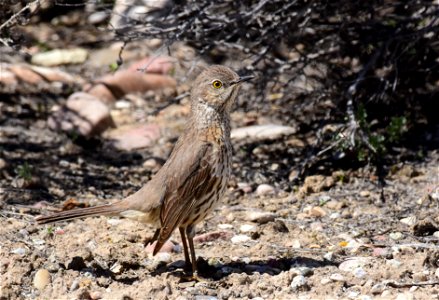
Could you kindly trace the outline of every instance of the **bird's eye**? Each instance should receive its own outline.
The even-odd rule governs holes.
[[[223,85],[223,83],[219,80],[215,80],[212,82],[212,86],[217,89],[221,88]]]

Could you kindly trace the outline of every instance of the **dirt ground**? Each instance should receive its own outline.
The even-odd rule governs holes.
[[[153,258],[148,242],[154,231],[152,227],[125,219],[98,217],[41,226],[35,224],[34,217],[71,205],[98,205],[120,199],[134,192],[153,175],[168,156],[187,116],[187,101],[168,106],[158,114],[149,113],[164,104],[159,101],[140,101],[128,107],[121,105],[112,108],[112,115],[118,124],[128,125],[141,122],[159,125],[161,137],[152,146],[131,151],[123,151],[112,148],[108,135],[84,141],[49,129],[47,122],[51,106],[65,101],[66,93],[19,93],[9,95],[1,107],[0,143],[0,299],[284,299],[439,299],[439,151],[433,149],[421,154],[408,150],[395,149],[401,159],[386,168],[385,187],[378,186],[373,166],[316,169],[300,183],[289,181],[289,174],[296,171],[306,152],[305,146],[313,136],[295,133],[271,140],[241,140],[234,143],[234,171],[225,199],[199,227],[195,244],[200,273],[204,280],[199,282],[186,280],[180,236],[175,233],[168,248]],[[257,124],[276,123],[276,116],[238,107],[232,116],[234,128],[242,127],[252,120]],[[68,72],[90,79],[109,70],[99,69],[90,60],[85,64],[64,68]],[[132,59],[141,57],[140,50],[150,47],[138,42],[138,47],[127,49]],[[180,94],[190,85],[190,81],[179,84]],[[48,110],[41,112],[35,103],[44,103]],[[9,60],[20,60],[20,55],[9,54]],[[112,56],[116,58],[118,52],[108,48]],[[91,53],[105,49],[96,46]],[[48,29],[38,28],[41,35]]]

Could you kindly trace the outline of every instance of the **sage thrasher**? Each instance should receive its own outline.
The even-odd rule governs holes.
[[[206,69],[196,78],[191,91],[191,113],[184,132],[177,141],[169,158],[160,170],[137,192],[120,201],[106,205],[60,212],[47,216],[40,216],[35,220],[40,224],[82,217],[97,215],[119,215],[140,221],[154,224],[157,228],[153,239],[156,243],[153,253],[155,255],[170,237],[174,230],[178,228],[181,235],[186,263],[192,266],[193,276],[197,277],[197,265],[193,240],[195,233],[195,225],[204,219],[219,201],[225,192],[231,171],[231,162],[232,148],[230,138],[230,112],[236,98],[241,83],[252,78],[251,76],[240,77],[232,70],[223,66],[215,65]]]

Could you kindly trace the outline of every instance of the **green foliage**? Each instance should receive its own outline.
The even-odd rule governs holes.
[[[113,72],[117,71],[118,70],[120,65],[116,62],[114,62],[110,64],[109,67],[110,71]]]
[[[15,171],[18,177],[22,178],[27,181],[31,180],[32,176],[32,168],[26,161],[24,164],[17,167]]]

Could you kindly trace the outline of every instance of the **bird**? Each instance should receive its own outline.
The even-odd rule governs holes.
[[[153,252],[155,256],[174,231],[178,228],[182,241],[186,265],[192,268],[192,275],[195,280],[198,274],[194,244],[195,228],[198,223],[205,219],[218,203],[225,193],[231,173],[232,154],[230,114],[242,83],[253,78],[253,76],[240,76],[228,67],[219,65],[212,65],[200,73],[194,81],[190,94],[191,110],[184,130],[175,145],[168,159],[156,174],[141,188],[133,194],[114,203],[92,207],[75,209],[37,217],[35,222],[43,224],[79,218],[102,215],[116,215],[155,225],[156,230],[152,239],[156,242]]]

